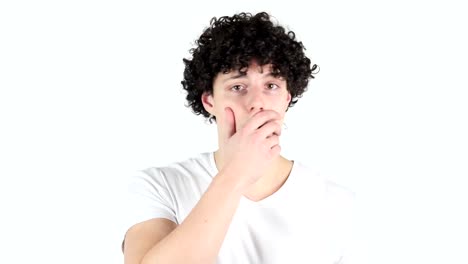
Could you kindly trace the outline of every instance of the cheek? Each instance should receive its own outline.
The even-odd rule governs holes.
[[[246,122],[245,117],[244,119],[245,113],[243,113],[242,107],[237,103],[232,101],[220,100],[219,99],[216,103],[215,107],[215,111],[218,116],[223,116],[223,119],[225,118],[224,115],[226,114],[225,112],[225,108],[229,107],[233,111],[236,124],[236,131]]]
[[[282,100],[278,100],[275,104],[273,108],[273,109],[279,113],[284,117],[284,115],[287,109],[289,104],[288,101]]]
[[[236,130],[238,130],[243,127],[248,120],[248,116],[239,109],[233,109],[234,114],[236,123]]]

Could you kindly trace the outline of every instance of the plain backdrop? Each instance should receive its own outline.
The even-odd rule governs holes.
[[[367,263],[468,263],[467,194],[468,129],[467,84],[467,17],[461,1],[178,1],[95,1],[1,1],[0,9],[0,263],[124,263],[120,246],[124,230],[122,205],[126,179],[138,170],[179,160],[216,148],[216,129],[185,107],[185,97],[180,84],[183,68],[182,58],[190,56],[188,51],[212,18],[244,11],[267,11],[290,30],[294,31],[306,48],[306,54],[321,68],[301,100],[288,111],[282,145],[286,157],[318,166],[325,174],[355,191],[359,202],[359,239],[368,252]]]

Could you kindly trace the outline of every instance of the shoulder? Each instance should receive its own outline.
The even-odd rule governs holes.
[[[356,208],[356,192],[350,188],[350,187],[330,176],[322,174],[321,177],[323,182],[324,190],[323,195],[324,193],[325,208],[328,224],[333,227],[334,231],[343,235],[348,234],[350,231],[355,220]]]
[[[303,184],[310,185],[316,185],[315,191],[319,193],[324,198],[328,205],[332,209],[338,209],[342,211],[344,210],[346,211],[351,209],[354,205],[356,199],[356,195],[355,191],[345,184],[331,177],[330,175],[324,174],[320,167],[316,166],[312,164],[308,164],[300,162],[295,162],[297,163],[296,172],[307,177],[300,177],[308,180],[308,182]]]
[[[326,193],[328,197],[336,202],[343,203],[348,203],[352,204],[355,199],[356,195],[356,193],[349,187],[337,181],[331,179],[326,176],[322,176],[323,178]]]
[[[184,177],[191,176],[202,173],[211,173],[212,171],[210,160],[211,156],[211,152],[204,152],[191,157],[185,159],[174,161],[168,164],[160,166],[151,166],[144,169],[138,171],[137,177],[141,177],[151,179],[159,178],[161,177],[165,178]]]
[[[204,152],[191,157],[184,159],[172,162],[166,165],[160,166],[152,166],[137,170],[134,174],[130,176],[128,185],[130,189],[134,188],[157,189],[155,190],[170,189],[178,186],[182,186],[196,182],[208,182],[212,180],[214,170],[210,159],[212,156],[210,152]]]

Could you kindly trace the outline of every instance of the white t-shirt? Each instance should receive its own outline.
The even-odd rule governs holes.
[[[218,255],[217,264],[252,263],[258,264],[295,263],[334,264],[345,263],[345,253],[348,246],[352,218],[353,192],[321,176],[316,168],[294,161],[289,177],[280,189],[263,200],[255,202],[243,196],[236,211]],[[153,167],[138,172],[130,181],[126,230],[135,224],[154,218],[166,218],[178,224],[184,221],[203,194],[218,171],[215,164],[213,152],[205,152],[187,160],[176,162],[164,167]],[[199,241],[203,244],[203,236]]]

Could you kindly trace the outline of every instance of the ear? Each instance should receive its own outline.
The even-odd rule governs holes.
[[[287,101],[288,106],[291,101],[292,97],[290,92],[288,92]]]
[[[206,111],[212,115],[214,115],[214,101],[212,93],[206,92],[204,92],[201,97],[201,100],[204,107]]]
[[[286,112],[288,110],[290,102],[291,102],[292,97],[290,92],[289,91],[287,97],[286,101],[287,99],[286,108]]]

